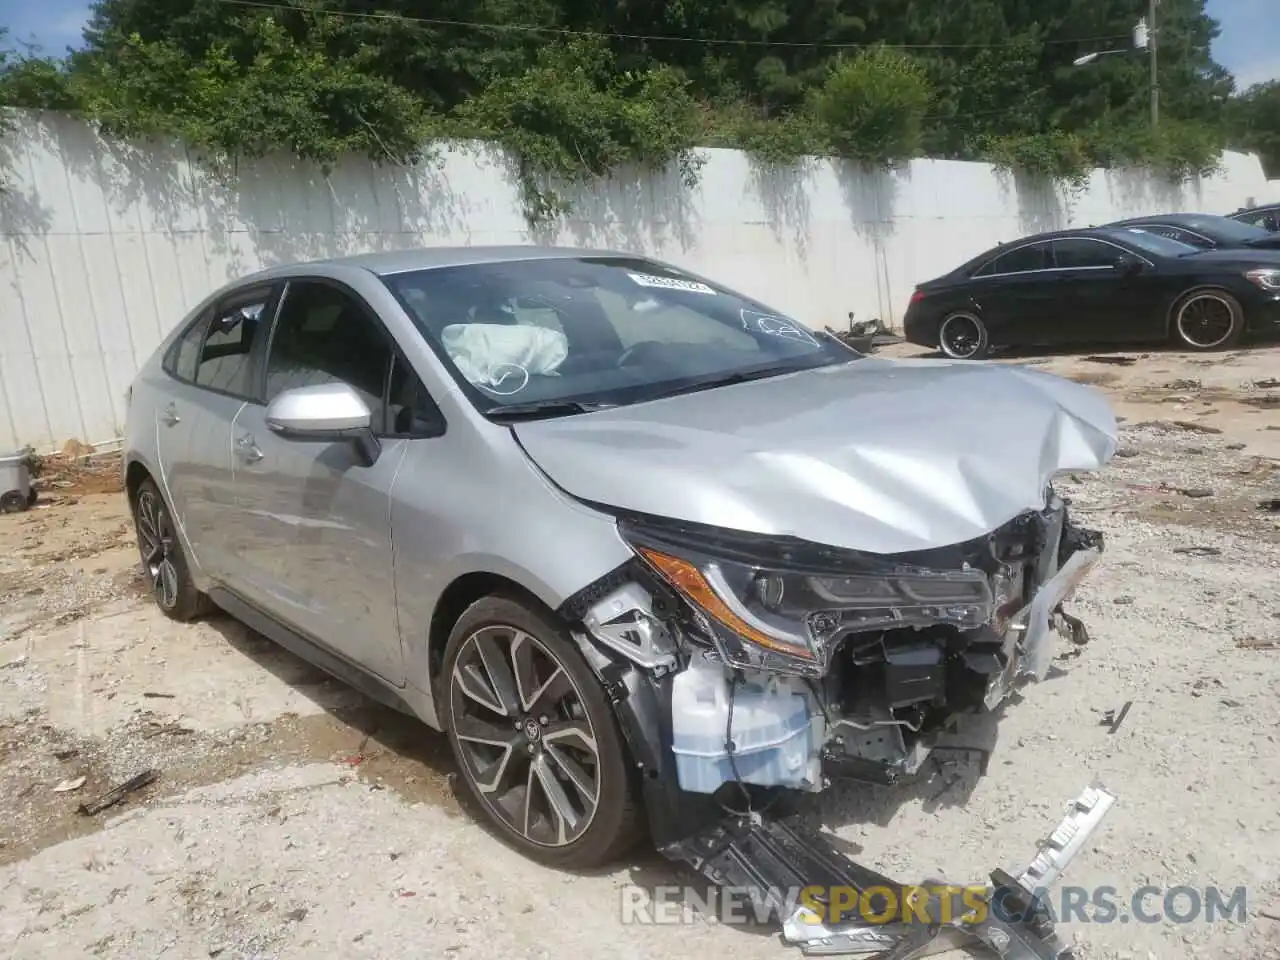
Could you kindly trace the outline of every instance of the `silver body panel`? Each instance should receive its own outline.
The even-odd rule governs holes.
[[[574,417],[518,425],[516,433],[531,457],[557,482],[576,497],[657,516],[883,554],[926,549],[965,541],[994,529],[1026,509],[1043,509],[1047,484],[1062,471],[1098,469],[1114,454],[1117,424],[1105,399],[1095,389],[1031,370],[962,362],[867,358],[855,362]]]
[[[186,320],[165,340],[131,386],[124,466],[145,468],[168,498],[199,589],[225,588],[291,629],[335,652],[396,689],[426,723],[439,727],[430,681],[432,620],[447,589],[468,577],[497,578],[554,608],[634,556],[610,515],[582,501],[755,532],[794,536],[883,554],[956,543],[992,529],[1023,510],[1043,508],[1046,485],[1058,472],[1098,468],[1115,450],[1115,422],[1100,393],[1038,372],[989,366],[871,359],[602,412],[506,427],[479,414],[379,277],[401,271],[454,264],[589,254],[589,250],[498,249],[409,251],[276,268],[227,285],[190,313],[188,321],[226,292],[266,281],[320,277],[345,284],[376,313],[442,413],[448,428],[436,438],[385,440],[371,468],[357,463],[350,445],[287,440],[268,427],[266,406],[177,382],[162,369],[162,357]]]

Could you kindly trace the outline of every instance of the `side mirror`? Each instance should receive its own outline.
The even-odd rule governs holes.
[[[348,383],[332,382],[286,390],[276,396],[267,407],[265,424],[275,433],[288,440],[318,442],[349,442],[353,444],[364,466],[372,466],[380,454],[380,443],[371,430],[372,412],[360,396]]]

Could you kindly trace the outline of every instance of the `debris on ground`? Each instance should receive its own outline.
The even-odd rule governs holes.
[[[1099,725],[1109,726],[1108,734],[1114,734],[1118,730],[1133,705],[1133,701],[1130,700],[1125,702],[1118,712],[1115,710],[1109,710],[1105,712]]]
[[[1206,557],[1214,557],[1219,556],[1223,553],[1220,548],[1205,546],[1181,546],[1173,548],[1173,553],[1178,554]]]
[[[1112,355],[1091,355],[1080,358],[1087,362],[1093,363],[1123,366],[1130,366],[1137,362],[1137,358],[1132,356]]]
[[[1271,650],[1280,649],[1280,639],[1264,639],[1253,637],[1245,637],[1236,641],[1236,646],[1241,649],[1258,650]]]
[[[1134,428],[1147,428],[1169,432],[1174,431],[1192,432],[1213,435],[1221,434],[1222,430],[1211,425],[1182,420],[1152,420],[1135,423]]]
[[[61,781],[53,788],[52,792],[57,793],[64,793],[73,792],[81,788],[87,782],[87,777],[83,775],[78,777]]]
[[[88,801],[80,806],[80,813],[86,816],[92,816],[119,803],[128,795],[148,785],[157,779],[160,772],[154,769],[149,769],[125,781],[94,800]]]

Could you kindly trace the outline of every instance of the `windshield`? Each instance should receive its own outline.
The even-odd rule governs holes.
[[[1185,243],[1162,236],[1137,227],[1112,230],[1111,235],[1151,254],[1168,257],[1178,257],[1198,252],[1197,248]]]
[[[526,412],[544,405],[548,415],[562,415],[579,403],[583,409],[636,402],[731,382],[853,361],[861,357],[837,341],[742,296],[641,258],[581,258],[525,260],[428,269],[382,278],[480,411],[499,415],[505,406]]]

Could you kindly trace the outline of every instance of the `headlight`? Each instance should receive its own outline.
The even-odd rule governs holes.
[[[1261,288],[1269,292],[1280,292],[1280,269],[1274,268],[1260,268],[1246,272],[1245,277]]]
[[[972,630],[990,621],[993,610],[993,595],[987,575],[978,570],[936,571],[911,567],[889,568],[871,573],[824,575],[774,569],[710,557],[675,554],[664,547],[637,545],[637,552],[688,601],[726,659],[735,664],[762,669],[818,675],[825,672],[831,644],[851,632],[944,624]]]

